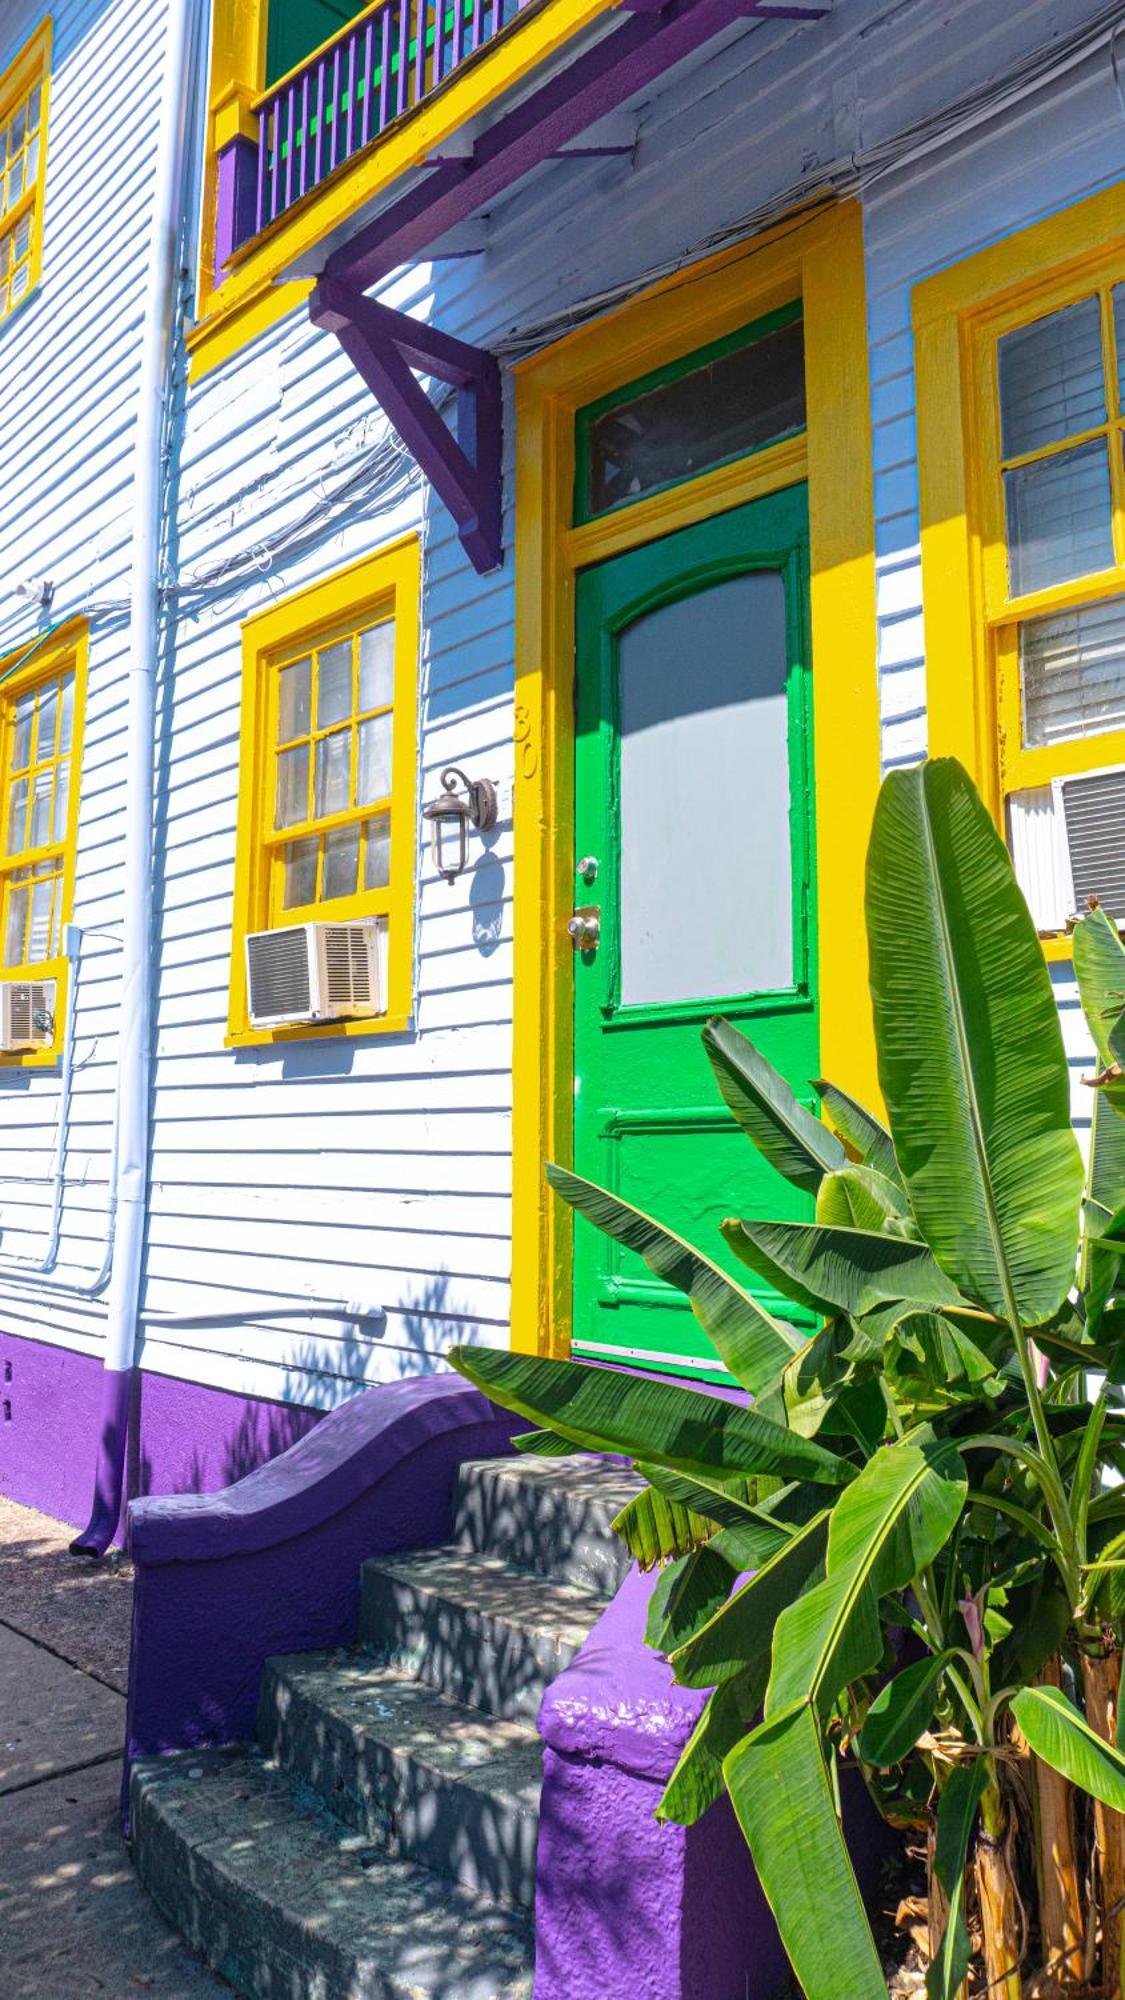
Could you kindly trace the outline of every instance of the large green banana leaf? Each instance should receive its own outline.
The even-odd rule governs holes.
[[[879,1232],[892,1223],[899,1225],[909,1216],[909,1207],[904,1193],[899,1185],[869,1167],[851,1165],[824,1177],[817,1194],[816,1217],[819,1224]]]
[[[547,1179],[561,1197],[610,1237],[640,1255],[657,1276],[687,1295],[695,1314],[725,1366],[751,1395],[757,1394],[802,1342],[800,1336],[777,1320],[713,1262],[644,1213],[598,1186],[554,1165],[547,1166]]]
[[[766,1697],[766,1716],[778,1714],[796,1700],[811,1700],[823,1713],[846,1684],[873,1669],[883,1653],[878,1600],[906,1586],[932,1560],[950,1535],[962,1511],[969,1485],[961,1456],[950,1443],[919,1432],[917,1439],[880,1448],[831,1511],[825,1578],[783,1610],[774,1630],[773,1665]]]
[[[615,1453],[661,1465],[703,1482],[717,1475],[763,1474],[831,1486],[843,1485],[854,1476],[852,1467],[819,1444],[788,1432],[750,1410],[697,1391],[586,1364],[526,1356],[471,1345],[452,1349],[448,1362],[495,1402],[596,1452]]]
[[[1125,1755],[1102,1739],[1060,1689],[1046,1684],[1023,1688],[1011,1701],[1011,1711],[1034,1753],[1079,1788],[1118,1812],[1125,1811]]]
[[[833,1132],[798,1101],[788,1083],[732,1024],[718,1017],[708,1021],[703,1032],[704,1047],[712,1065],[721,1094],[739,1125],[771,1165],[788,1180],[808,1193],[815,1193],[824,1174],[847,1165],[845,1149]]]
[[[669,1656],[677,1680],[684,1686],[707,1687],[722,1683],[769,1652],[778,1618],[793,1601],[823,1561],[828,1541],[829,1514],[826,1509],[779,1549],[734,1595],[724,1602],[681,1648]]]
[[[669,1559],[685,1556],[713,1539],[718,1529],[713,1521],[660,1492],[653,1485],[646,1485],[626,1503],[614,1518],[612,1527],[641,1569],[646,1571]],[[779,1531],[774,1531],[774,1542],[779,1539]]]
[[[768,1668],[768,1656],[763,1656],[752,1669],[719,1687],[708,1701],[672,1773],[656,1813],[657,1818],[690,1827],[724,1790],[723,1759],[754,1724],[760,1709]]]
[[[965,1870],[969,1843],[988,1776],[988,1760],[979,1757],[967,1765],[959,1765],[949,1776],[939,1802],[933,1869],[947,1898],[947,1917],[941,1943],[926,1973],[927,2000],[956,2000],[970,1965],[970,1943],[964,1916]]]
[[[917,1661],[892,1678],[877,1694],[868,1711],[858,1742],[860,1755],[866,1763],[886,1767],[896,1764],[906,1757],[922,1733],[931,1724],[940,1681],[953,1654],[947,1651]]]
[[[1094,906],[1075,926],[1073,937],[1074,966],[1083,1008],[1102,1067],[1109,1070],[1115,1063],[1125,1063],[1125,947],[1115,926],[1100,906]]]
[[[1073,1283],[1082,1167],[1070,1120],[1068,1073],[1051,980],[1004,844],[962,766],[951,758],[890,775],[877,804],[867,862],[867,921],[879,1072],[897,1157],[921,1231],[947,1275],[966,1294],[1002,1318],[1034,1326],[1052,1317]]]
[[[810,1224],[731,1219],[722,1224],[723,1237],[741,1260],[796,1302],[829,1316],[834,1310],[857,1318],[891,1301],[910,1300],[927,1307],[956,1306],[965,1302],[926,1244],[867,1230]]]
[[[728,1754],[723,1767],[728,1792],[752,1853],[758,1876],[806,2000],[886,2000],[887,1987],[835,1808],[818,1721],[810,1702],[800,1701],[770,1717]]]
[[[825,1079],[816,1079],[813,1085],[835,1129],[861,1162],[901,1186],[901,1179],[890,1133],[875,1116],[840,1087]]]

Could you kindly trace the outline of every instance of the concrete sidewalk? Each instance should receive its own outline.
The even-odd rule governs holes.
[[[72,1530],[6,1501],[0,1503],[0,1963],[3,2000],[121,2000],[144,1992],[163,2000],[229,2000],[229,1990],[204,1970],[163,1922],[136,1884],[119,1830],[118,1805],[131,1582],[126,1567],[81,1566],[65,1549]]]

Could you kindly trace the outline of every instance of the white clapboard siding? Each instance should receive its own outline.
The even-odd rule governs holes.
[[[512,1003],[513,446],[510,384],[506,386],[505,566],[494,577],[476,578],[444,512],[421,482],[339,347],[298,311],[187,390],[178,450],[175,668],[159,686],[160,846],[152,1172],[145,1311],[186,1316],[259,1307],[263,1294],[362,1300],[386,1317],[311,1323],[264,1311],[236,1326],[146,1326],[145,1365],[247,1394],[331,1404],[363,1384],[432,1366],[451,1341],[508,1339]],[[456,884],[440,881],[419,841],[413,1033],[232,1051],[225,1047],[238,781],[241,623],[259,609],[412,529],[424,542],[424,589],[418,765],[420,803],[452,761],[501,785],[501,822]],[[967,0],[844,0],[817,26],[744,24],[644,102],[631,158],[561,162],[539,172],[490,218],[488,257],[404,270],[382,295],[457,334],[494,346],[602,291],[684,258],[807,175],[878,144],[1097,12],[1094,0],[1014,0],[1001,11]],[[59,0],[52,105],[46,279],[41,301],[0,337],[0,441],[20,498],[15,532],[0,536],[0,619],[18,575],[51,573],[63,607],[126,597],[131,396],[162,8],[137,0]],[[926,746],[909,293],[920,274],[1122,173],[1122,136],[1104,63],[994,133],[975,132],[867,194],[883,754],[887,766],[916,759]],[[83,972],[61,1275],[97,1265],[110,1130],[119,987],[110,945]],[[76,915],[91,924],[120,916],[124,623],[110,613],[93,628]],[[0,1077],[0,1255],[43,1236],[50,1192],[36,1181],[16,1191],[7,1172],[49,1172],[58,1082]],[[22,1297],[2,1305],[3,1324],[96,1352],[100,1310],[80,1302],[29,1307]],[[1058,982],[1080,1116],[1084,1044],[1069,982]],[[0,29],[0,61],[36,22],[27,0],[9,0]],[[377,453],[386,479],[343,507],[332,496]],[[29,365],[36,321],[31,399],[15,419],[7,370]],[[261,559],[316,508],[321,526]]]

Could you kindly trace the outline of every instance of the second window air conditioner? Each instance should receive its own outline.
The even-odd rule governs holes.
[[[250,1023],[255,1028],[267,1028],[378,1015],[386,1010],[384,964],[385,926],[376,918],[342,922],[311,922],[247,935],[246,956]]]
[[[50,981],[2,980],[0,984],[0,1047],[5,1053],[25,1052],[50,1047],[54,1040],[55,982]]]
[[[1125,767],[1057,779],[1048,785],[1012,794],[1008,802],[1008,831],[1015,870],[1038,930],[1044,934],[1063,932],[1094,897],[1117,923],[1125,922]]]

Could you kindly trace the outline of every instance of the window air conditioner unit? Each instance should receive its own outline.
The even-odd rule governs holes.
[[[378,1015],[385,1011],[383,959],[380,921],[374,918],[347,922],[311,922],[248,935],[246,943],[250,1025],[263,1028]]]
[[[0,984],[0,1048],[5,1052],[25,1052],[52,1046],[54,1038],[55,981],[2,980]]]
[[[1012,794],[1008,802],[1009,841],[1016,873],[1040,933],[1061,933],[1094,897],[1117,923],[1125,923],[1125,766],[1055,780],[1048,785]]]

